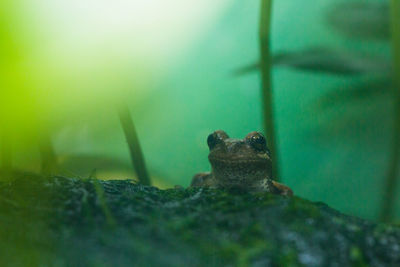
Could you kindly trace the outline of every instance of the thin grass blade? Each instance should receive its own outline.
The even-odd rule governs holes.
[[[262,103],[264,126],[267,135],[268,145],[271,151],[273,164],[272,169],[274,178],[279,181],[279,157],[276,140],[276,134],[274,126],[273,96],[271,70],[272,66],[270,42],[270,38],[272,10],[272,0],[261,0],[261,6],[259,32],[259,40],[260,54],[261,88]]]
[[[151,185],[151,181],[146,167],[144,158],[137,133],[131,115],[127,106],[123,105],[119,111],[119,118],[127,141],[130,152],[131,160],[137,175],[140,183],[144,185]]]
[[[385,188],[380,217],[382,221],[387,222],[393,220],[394,209],[396,197],[396,190],[398,182],[398,177],[400,157],[400,1],[396,0],[391,0],[391,21],[392,43],[392,50],[394,65],[394,69],[393,73],[396,90],[396,107],[394,117],[394,127],[393,138],[391,146],[391,151],[387,175],[385,184]]]

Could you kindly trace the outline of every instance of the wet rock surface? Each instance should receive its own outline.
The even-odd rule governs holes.
[[[101,181],[94,179],[78,179],[59,177],[43,178],[30,175],[21,175],[0,183],[0,266],[34,265],[69,266],[158,266],[323,266],[400,266],[400,228],[390,225],[378,224],[343,214],[321,203],[314,203],[297,197],[289,198],[266,193],[252,194],[199,188],[160,190],[154,187],[138,185],[128,180]]]

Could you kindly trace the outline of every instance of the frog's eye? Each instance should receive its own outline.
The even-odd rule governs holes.
[[[264,136],[261,133],[257,132],[253,132],[249,134],[246,137],[247,142],[256,150],[265,152],[269,154],[269,151],[266,144],[266,140]]]
[[[218,130],[209,135],[207,139],[207,143],[209,147],[210,150],[214,148],[217,144],[223,143],[225,139],[228,139],[229,137],[224,131],[220,130]]]

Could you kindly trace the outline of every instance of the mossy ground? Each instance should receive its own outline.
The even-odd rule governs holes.
[[[206,266],[351,266],[400,266],[400,228],[388,225],[377,224],[342,214],[321,203],[314,203],[295,197],[289,198],[268,194],[252,194],[206,189],[180,189],[160,190],[156,188],[138,185],[129,180],[117,181],[101,181],[94,179],[78,179],[59,177],[46,178],[25,174],[7,180],[6,175],[0,185],[0,266]]]

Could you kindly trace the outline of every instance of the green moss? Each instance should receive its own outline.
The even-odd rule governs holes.
[[[97,198],[97,200],[106,218],[107,223],[109,227],[116,227],[116,223],[110,210],[107,204],[105,197],[103,188],[97,179],[92,179],[96,194]],[[90,209],[88,209],[87,211],[89,215],[90,213]],[[84,204],[88,204],[86,203],[84,202]]]
[[[281,254],[279,256],[279,262],[280,266],[300,266],[300,264],[298,262],[298,254],[294,249],[288,248],[290,249],[283,250]]]
[[[361,267],[368,266],[365,261],[363,254],[360,248],[356,246],[352,246],[350,250],[350,257],[352,262],[352,266],[359,266]]]
[[[154,187],[138,185],[129,181],[100,181],[92,179],[84,180],[59,177],[45,178],[22,175],[0,184],[0,259],[19,265],[24,260],[18,255],[31,255],[37,265],[81,265],[94,266],[100,263],[104,266],[126,265],[151,266],[254,266],[278,265],[283,266],[324,266],[328,264],[364,266],[395,265],[400,262],[400,229],[394,226],[373,223],[342,214],[321,203],[314,203],[297,197],[289,198],[266,193],[252,194],[197,188],[160,190]]]

